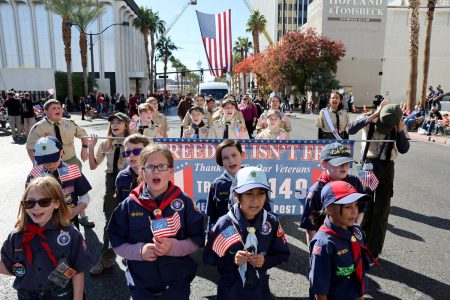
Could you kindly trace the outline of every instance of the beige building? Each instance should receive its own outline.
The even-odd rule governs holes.
[[[285,32],[299,30],[302,22],[297,26],[295,15],[308,20],[303,28],[310,27],[314,28],[320,33],[330,38],[343,41],[346,49],[346,55],[338,65],[337,78],[348,93],[352,92],[357,105],[367,104],[371,105],[374,95],[381,94],[396,104],[406,100],[407,96],[409,69],[409,44],[408,1],[397,0],[393,1],[383,0],[314,0],[307,5],[307,14],[293,8],[301,7],[301,1],[289,0],[253,0],[252,5],[255,9],[259,9],[265,16],[267,20],[266,29],[275,43]],[[431,54],[428,83],[434,87],[438,84],[442,85],[444,91],[450,91],[450,78],[447,73],[450,65],[450,43],[448,37],[450,30],[450,0],[438,1],[434,16],[431,44]],[[420,10],[420,33],[419,58],[418,97],[420,93],[422,80],[423,57],[426,23],[426,6],[425,1]],[[268,46],[267,40],[261,35],[261,50]]]

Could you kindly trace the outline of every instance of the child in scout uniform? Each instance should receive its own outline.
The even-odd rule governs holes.
[[[159,137],[163,137],[163,135],[160,131],[159,126],[152,119],[156,112],[151,105],[147,103],[143,103],[138,106],[138,111],[139,117],[135,121],[131,121],[129,127],[130,125],[130,133],[139,133],[150,138]]]
[[[277,110],[269,110],[267,113],[267,121],[268,127],[262,130],[261,132],[257,134],[256,139],[275,139],[282,140],[289,139],[289,135],[286,131],[286,130],[281,127],[282,122],[281,119],[283,117],[281,112]]]
[[[119,204],[112,216],[108,226],[108,232],[111,244],[116,253],[127,260],[126,278],[133,299],[167,299],[188,300],[190,293],[190,282],[194,279],[197,268],[197,263],[190,255],[204,245],[203,217],[190,198],[170,181],[174,174],[174,159],[172,153],[167,147],[159,144],[151,144],[141,152],[139,173],[143,181],[137,188],[132,191],[129,197]]]
[[[229,209],[230,190],[236,173],[241,169],[244,155],[240,142],[235,140],[224,140],[216,149],[216,161],[218,165],[224,168],[224,172],[212,182],[208,196],[206,214],[208,217],[208,231],[212,228],[219,218],[227,213]]]
[[[41,137],[50,135],[54,136],[62,143],[64,150],[63,161],[72,164],[77,164],[80,169],[82,168],[82,164],[75,155],[74,138],[76,137],[80,138],[87,135],[86,131],[80,127],[72,120],[63,118],[63,110],[59,101],[54,99],[52,99],[47,101],[44,105],[45,118],[33,125],[28,136],[26,146],[28,154],[33,164],[34,164],[34,151],[33,151],[35,142]],[[85,162],[88,158],[88,147],[86,139],[82,139],[81,159]]]
[[[238,119],[237,116],[238,111],[236,102],[231,98],[225,98],[222,102],[223,115],[221,119],[213,123],[213,125],[210,129],[208,136],[208,138],[231,139],[249,139],[248,132],[243,121]]]
[[[205,100],[203,95],[201,94],[199,94],[194,97],[194,102],[193,107],[200,107],[204,109],[205,107]],[[189,109],[182,121],[181,126],[183,126],[183,128],[187,128],[188,126],[192,124],[192,119],[190,115],[190,109]],[[204,116],[205,118],[205,113]]]
[[[150,142],[148,138],[138,133],[136,133],[129,136],[125,139],[124,144],[125,148],[121,155],[125,158],[128,165],[125,169],[119,172],[116,179],[116,196],[118,201],[121,202],[127,198],[132,190],[138,186],[139,168],[140,153]]]
[[[213,123],[213,122],[217,120],[212,119],[214,114],[218,109],[216,106],[214,98],[212,95],[209,95],[207,100],[206,101],[206,112],[205,110],[206,115],[205,115],[207,120],[208,120],[207,126],[210,127],[211,127]]]
[[[154,110],[154,114],[152,119],[154,123],[158,125],[158,127],[162,136],[167,138],[168,136],[169,127],[167,119],[167,117],[158,110],[158,101],[157,99],[153,97],[149,97],[146,101],[146,103],[148,103],[152,106]]]
[[[333,92],[330,96],[328,107],[322,109],[319,114],[316,120],[316,126],[318,129],[318,139],[348,139],[348,134],[346,131],[346,127],[349,122],[349,116],[347,112],[344,108],[341,99],[341,95],[337,92]]]
[[[65,202],[69,209],[71,219],[76,227],[79,228],[78,219],[78,214],[87,208],[90,201],[90,197],[88,193],[92,188],[85,176],[81,172],[77,165],[64,163],[61,158],[64,150],[62,145],[54,136],[47,136],[37,140],[34,146],[34,155],[37,165],[31,171],[27,178],[26,184],[28,185],[30,181],[36,178],[48,175],[52,175],[60,184],[63,190]],[[96,224],[89,222],[86,227],[92,228]]]
[[[351,155],[350,149],[344,145],[336,142],[336,143],[327,144],[321,151],[320,156],[322,168],[324,169],[317,180],[309,189],[307,196],[303,214],[300,223],[300,227],[306,230],[306,239],[308,243],[316,233],[321,224],[317,226],[313,225],[310,219],[313,214],[321,213],[323,206],[320,196],[322,189],[328,182],[341,180],[349,183],[356,188],[359,193],[364,193],[364,189],[358,177],[349,174],[350,167],[350,163],[354,161]],[[365,201],[361,201],[359,205],[359,213],[356,220],[356,223],[361,224],[364,216],[364,212],[366,204]]]
[[[271,299],[268,279],[267,270],[288,260],[290,253],[283,230],[276,216],[268,212],[264,208],[270,190],[266,175],[261,169],[254,167],[247,167],[239,170],[236,175],[236,186],[233,193],[238,203],[234,204],[228,213],[220,218],[210,233],[203,255],[204,263],[217,266],[220,276],[218,286],[217,299],[264,299]]]
[[[352,185],[344,181],[334,181],[327,184],[323,189],[321,193],[324,209],[321,214],[326,219],[310,243],[310,259],[311,269],[309,275],[311,286],[310,292],[318,299],[362,299],[367,289],[367,279],[365,274],[369,267],[370,261],[378,265],[378,262],[374,259],[365,245],[365,238],[361,227],[355,223],[358,212],[358,202],[369,195],[358,193]]]
[[[84,240],[80,232],[70,223],[70,212],[65,203],[64,195],[61,186],[56,179],[50,176],[44,176],[31,180],[24,193],[19,208],[18,218],[13,232],[9,234],[1,249],[0,274],[15,276],[13,286],[17,291],[18,299],[48,299],[79,300],[83,299],[84,283],[84,271],[88,269],[91,259]]]
[[[92,133],[89,144],[89,162],[91,170],[95,170],[103,161],[106,157],[106,166],[105,191],[103,207],[106,223],[107,224],[112,213],[118,204],[118,199],[114,196],[116,189],[115,184],[118,173],[124,169],[125,159],[122,154],[124,150],[123,143],[124,139],[129,135],[129,127],[130,119],[122,111],[108,117],[109,124],[107,132],[108,139],[103,140],[95,150],[97,140],[97,136]],[[113,266],[115,256],[114,252],[110,247],[105,225],[103,237],[103,245],[101,257],[97,264],[90,269],[90,273],[93,275],[101,274],[104,270]]]
[[[209,127],[205,124],[203,120],[205,116],[204,108],[199,106],[195,106],[190,108],[186,116],[190,116],[190,125],[185,128],[183,132],[183,138],[208,138]]]
[[[275,95],[269,99],[269,109],[272,110],[280,111],[281,117],[281,127],[288,133],[293,130],[289,120],[287,116],[281,112],[280,110],[281,100],[279,96]],[[258,120],[256,127],[256,129],[258,133],[268,126],[267,121],[267,117],[268,117],[266,112],[265,112],[263,113],[262,113]]]

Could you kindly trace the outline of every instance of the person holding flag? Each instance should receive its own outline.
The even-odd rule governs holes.
[[[174,175],[174,157],[168,148],[159,144],[151,144],[142,150],[140,157],[139,174],[143,181],[114,211],[107,229],[111,245],[116,253],[127,260],[126,278],[133,299],[167,299],[188,300],[190,293],[190,284],[196,275],[197,263],[190,255],[204,245],[204,238],[203,217],[191,198],[184,193],[176,186],[171,181]]]
[[[264,209],[270,188],[266,175],[259,167],[247,167],[239,170],[236,175],[236,185],[233,192],[237,201],[226,215],[221,216],[211,231],[203,255],[203,260],[205,264],[215,265],[218,269],[220,276],[218,287],[217,299],[232,299],[239,300],[258,299],[267,300],[271,298],[270,293],[267,270],[289,260],[290,253],[284,233],[277,217]]]

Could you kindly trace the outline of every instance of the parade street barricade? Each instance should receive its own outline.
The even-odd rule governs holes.
[[[240,140],[244,154],[243,166],[256,166],[265,171],[271,188],[270,199],[273,212],[280,215],[302,215],[308,189],[316,180],[322,172],[320,161],[320,152],[323,146],[335,140]],[[174,176],[174,183],[195,201],[198,208],[205,213],[209,188],[214,179],[223,173],[223,169],[216,164],[215,155],[216,147],[223,141],[219,139],[190,139],[168,138],[153,138],[154,141],[167,145],[175,157]],[[354,141],[341,139],[340,143],[347,144],[353,154]]]

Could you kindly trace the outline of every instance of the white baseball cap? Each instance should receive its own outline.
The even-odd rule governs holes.
[[[246,167],[239,170],[236,175],[236,180],[235,178],[236,184],[234,190],[236,193],[241,194],[249,190],[256,188],[262,188],[270,191],[270,187],[268,183],[267,177],[265,173],[262,169],[256,167],[250,166],[251,167]]]

